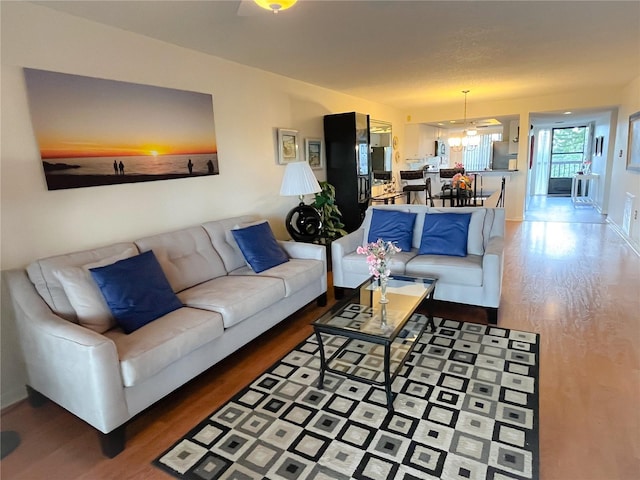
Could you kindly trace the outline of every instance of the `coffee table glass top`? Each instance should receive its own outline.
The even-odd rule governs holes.
[[[381,295],[377,280],[371,278],[359,286],[354,293],[317,320],[313,324],[327,331],[332,330],[336,333],[342,331],[355,332],[380,338],[393,340],[400,332],[419,304],[432,292],[435,287],[436,280],[431,278],[420,278],[396,275],[389,278],[386,295],[389,303],[383,304],[379,302]],[[354,319],[356,312],[367,314],[363,321],[363,315],[358,315],[358,320]]]

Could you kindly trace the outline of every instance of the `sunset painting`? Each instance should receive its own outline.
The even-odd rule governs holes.
[[[33,126],[38,143],[48,190],[193,177],[219,174],[212,95],[207,94],[25,68],[25,77]]]

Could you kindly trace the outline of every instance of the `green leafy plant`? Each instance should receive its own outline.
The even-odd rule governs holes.
[[[320,236],[325,244],[329,244],[330,242],[347,234],[343,227],[342,219],[342,215],[339,209],[335,203],[335,187],[327,182],[320,182],[321,191],[315,194],[315,200],[313,204],[320,214],[322,219],[322,226]]]

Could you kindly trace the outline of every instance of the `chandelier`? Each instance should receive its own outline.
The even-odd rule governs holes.
[[[285,10],[293,6],[298,0],[254,0],[255,3],[262,8],[269,10],[276,14],[280,11]]]
[[[471,150],[477,147],[480,143],[480,139],[475,128],[467,128],[467,95],[471,90],[465,90],[461,92],[465,95],[464,106],[464,128],[462,137],[449,137],[448,142],[450,149],[457,152],[461,151],[465,148]]]

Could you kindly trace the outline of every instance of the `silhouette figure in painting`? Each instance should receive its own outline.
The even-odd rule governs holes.
[[[120,161],[119,164],[119,169],[120,175],[124,175],[124,171],[125,169],[124,165],[122,161]]]
[[[117,160],[114,160],[113,164],[113,168],[114,168],[115,175],[118,175],[119,169],[118,171],[118,167]]]
[[[209,161],[207,163],[208,172],[209,174],[213,174],[214,172],[214,167],[213,163],[211,159],[209,159]]]
[[[193,164],[190,158],[188,161],[187,167],[188,165],[189,174],[192,174],[193,170]]]

